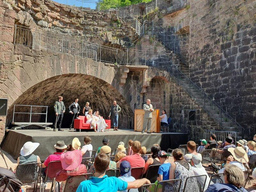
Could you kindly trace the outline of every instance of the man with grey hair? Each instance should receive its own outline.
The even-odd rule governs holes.
[[[227,192],[238,192],[236,191],[243,192],[247,192],[247,190],[242,187],[244,185],[245,181],[244,175],[242,170],[238,167],[236,165],[228,164],[225,167],[224,176],[224,180],[225,184],[215,183],[217,184],[210,185],[206,191],[207,192],[216,192],[220,191]]]
[[[147,128],[147,133],[150,133],[151,125],[152,116],[152,112],[154,111],[153,105],[151,104],[151,100],[149,99],[147,99],[146,104],[143,105],[143,109],[145,113],[144,116],[143,124],[143,128],[142,133],[144,133]]]

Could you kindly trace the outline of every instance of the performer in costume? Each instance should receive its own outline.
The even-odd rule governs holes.
[[[70,125],[70,129],[69,127],[70,131],[72,127],[73,128],[74,119],[76,119],[80,112],[80,105],[78,103],[79,99],[78,98],[74,100],[76,101],[72,103],[69,107],[69,114],[70,112],[72,116],[72,120]]]

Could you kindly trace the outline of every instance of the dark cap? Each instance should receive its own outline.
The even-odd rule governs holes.
[[[227,137],[225,141],[228,143],[232,143],[233,140],[232,137]]]
[[[103,138],[102,143],[103,143],[107,144],[109,141],[109,139],[105,138]]]
[[[215,134],[211,134],[212,139],[216,140],[216,135]]]
[[[131,167],[129,162],[127,161],[122,161],[120,165],[120,175],[122,176],[126,175],[124,176],[131,176]]]

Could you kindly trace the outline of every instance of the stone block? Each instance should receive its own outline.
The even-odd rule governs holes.
[[[235,62],[236,58],[236,55],[232,55],[234,56],[229,56],[227,59],[227,63]]]
[[[40,20],[39,22],[38,20],[38,25],[46,28],[47,26],[48,28],[48,23],[46,21]]]
[[[249,33],[250,36],[256,36],[256,28],[255,27],[251,29]]]
[[[7,9],[6,11],[5,9],[4,16],[9,17],[13,19],[18,19],[18,16],[16,11],[15,10]]]
[[[237,54],[238,50],[238,47],[232,47],[231,50],[231,55],[233,55]]]
[[[44,19],[43,18],[43,14],[40,12],[39,12],[35,14],[35,19],[40,20]]]
[[[233,45],[236,46],[241,44],[241,39],[237,39],[233,41]]]
[[[48,16],[49,16],[54,19],[58,19],[60,14],[55,12],[48,12]]]
[[[242,39],[242,45],[247,45],[251,43],[251,38],[247,37],[247,38]]]
[[[231,42],[226,42],[228,43],[221,44],[221,50],[229,49],[231,46]]]
[[[242,46],[244,47],[240,47],[239,50],[240,53],[248,51],[250,48],[249,46]]]
[[[249,59],[249,54],[247,53],[241,53],[239,56],[238,54],[237,61],[242,61],[248,59]]]

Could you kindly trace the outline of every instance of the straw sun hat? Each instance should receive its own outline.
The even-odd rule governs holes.
[[[26,142],[23,146],[20,151],[20,154],[23,156],[27,156],[33,153],[40,144],[35,142],[27,141],[29,142]]]
[[[75,137],[72,141],[72,148],[76,150],[79,150],[81,147],[81,143],[77,137]]]
[[[248,163],[249,159],[248,160],[248,156],[245,150],[241,147],[238,147],[234,148],[230,148],[227,150],[231,153],[235,160],[241,163]]]

